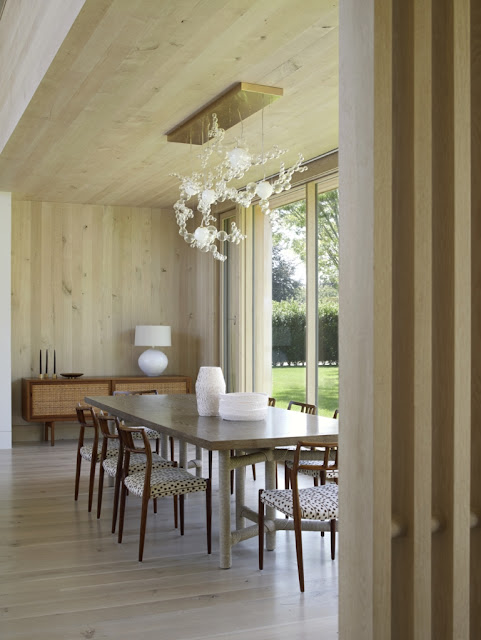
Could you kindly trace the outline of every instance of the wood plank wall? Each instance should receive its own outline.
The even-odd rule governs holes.
[[[481,115],[481,7],[475,0],[341,0],[340,183],[341,206],[340,367],[341,428],[340,629],[340,640],[478,640],[481,636],[480,520],[481,492],[480,460],[481,264],[478,246],[481,229]]]
[[[13,425],[21,425],[20,379],[38,374],[39,351],[49,348],[49,366],[52,373],[53,349],[57,350],[57,372],[82,372],[87,375],[142,375],[136,362],[143,348],[133,346],[136,324],[166,324],[172,326],[172,346],[164,350],[170,361],[166,373],[196,376],[200,365],[218,365],[218,266],[210,256],[191,249],[179,235],[173,211],[24,201],[14,199],[12,206],[12,349]],[[14,429],[14,440],[21,436]]]

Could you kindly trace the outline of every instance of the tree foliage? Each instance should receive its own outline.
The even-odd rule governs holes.
[[[281,302],[273,302],[272,315],[272,366],[295,365],[305,365],[306,357],[306,305],[293,300],[289,301],[285,300]],[[331,302],[319,304],[318,317],[318,363],[323,364],[338,365],[338,304]]]
[[[318,194],[318,261],[319,287],[337,295],[339,275],[339,198],[338,189]],[[271,213],[273,245],[281,250],[291,250],[295,252],[301,261],[306,262],[306,243],[305,239],[306,219],[306,210],[305,199],[297,202],[279,208]]]
[[[296,264],[284,255],[280,246],[276,244],[272,246],[272,299],[275,301],[289,300],[295,298],[300,292],[302,288],[302,284],[295,276]]]

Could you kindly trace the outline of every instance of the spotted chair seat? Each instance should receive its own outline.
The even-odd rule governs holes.
[[[107,452],[107,458],[113,458],[117,459],[118,455],[119,447],[118,442],[114,441],[108,443]],[[85,445],[81,447],[80,452],[81,457],[86,460],[91,461],[92,459],[93,446],[89,445]],[[97,461],[100,461],[101,455],[102,445],[100,444],[97,449]]]
[[[145,432],[148,439],[156,439],[160,438],[160,434],[156,430],[143,426],[137,426],[136,424],[136,428],[142,428]],[[142,435],[139,433],[132,432],[132,436],[134,440],[142,440]]]
[[[313,487],[299,490],[299,498],[301,514],[301,518],[315,520],[332,520],[338,518],[338,484],[329,484],[317,487]],[[294,517],[293,507],[292,490],[283,490],[265,490],[261,492],[260,497],[261,501],[267,505],[274,508],[287,516]]]
[[[147,463],[147,458],[145,454],[138,453],[140,454],[131,454],[129,469],[129,473],[132,474],[140,472],[145,472],[145,468]],[[115,477],[117,472],[117,457],[111,457],[104,460],[103,465],[104,471],[111,477]],[[174,463],[165,459],[154,453],[152,453],[152,468],[156,469],[168,467],[172,467]]]
[[[165,496],[178,495],[207,490],[207,480],[203,478],[194,476],[184,469],[176,467],[166,467],[153,470],[151,475],[150,492],[150,498],[156,498]],[[137,496],[142,497],[144,490],[145,475],[143,471],[126,476],[124,483],[129,492]]]
[[[308,475],[308,476],[320,478],[323,471],[316,469],[307,469],[303,468],[298,470],[298,474]],[[338,469],[326,470],[326,479],[333,480],[337,480],[339,476]],[[319,466],[319,461],[311,460],[303,460],[302,463],[303,466]],[[287,468],[292,471],[293,465],[293,461],[287,460],[285,463]]]

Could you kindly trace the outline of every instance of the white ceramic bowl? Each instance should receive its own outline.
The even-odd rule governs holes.
[[[259,393],[229,393],[227,394],[220,394],[219,399],[219,414],[223,419],[233,421],[237,420],[244,421],[252,420],[257,421],[265,419],[267,412],[268,398],[267,394]]]

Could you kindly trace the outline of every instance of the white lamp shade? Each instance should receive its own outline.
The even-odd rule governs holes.
[[[151,347],[158,346],[171,346],[171,326],[142,325],[140,326],[136,326],[135,333],[135,346],[147,346]]]

